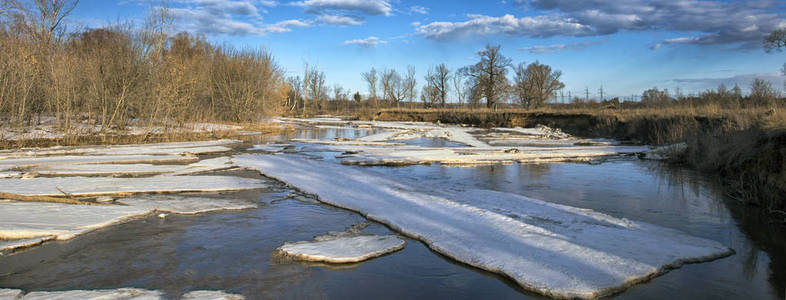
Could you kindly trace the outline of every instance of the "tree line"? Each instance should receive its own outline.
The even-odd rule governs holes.
[[[103,28],[68,31],[63,25],[63,20],[77,5],[77,0],[36,0],[30,1],[0,0],[0,124],[21,128],[53,120],[56,127],[67,133],[88,126],[98,127],[103,132],[112,129],[122,129],[132,124],[148,128],[175,127],[190,122],[216,120],[240,122],[257,120],[262,116],[282,113],[289,86],[284,80],[282,71],[268,51],[261,49],[239,49],[211,44],[204,37],[183,32],[171,36],[173,20],[166,8],[151,8],[143,24],[122,23]]]

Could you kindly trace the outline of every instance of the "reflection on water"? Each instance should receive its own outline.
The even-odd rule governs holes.
[[[224,196],[254,199],[261,203],[260,209],[195,216],[171,215],[165,219],[149,218],[111,227],[65,242],[52,243],[0,259],[0,287],[46,290],[133,287],[163,290],[169,296],[176,297],[186,291],[201,289],[217,289],[257,298],[505,298],[539,297],[521,290],[507,280],[454,262],[430,251],[421,243],[408,239],[404,250],[363,263],[342,267],[282,260],[271,256],[273,250],[288,241],[310,240],[329,231],[339,231],[364,220],[358,214],[324,205],[284,197],[291,192],[280,184],[265,191],[233,193]],[[736,251],[735,255],[707,263],[690,264],[632,288],[616,296],[620,298],[666,298],[783,299],[786,288],[786,240],[783,226],[771,223],[756,211],[726,200],[719,186],[707,177],[690,170],[665,166],[660,163],[632,160],[613,161],[597,165],[565,163],[554,164],[496,165],[472,167],[414,166],[394,168],[371,167],[387,174],[417,179],[423,186],[457,190],[484,189],[515,193],[556,203],[592,209],[616,216],[665,226],[724,243]],[[300,130],[285,137],[332,139],[336,137],[354,138],[377,132],[370,129],[343,130],[321,128],[313,130]],[[364,232],[389,235],[389,228],[373,223]],[[320,153],[319,158],[336,154]]]

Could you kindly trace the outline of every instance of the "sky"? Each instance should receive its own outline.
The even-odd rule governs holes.
[[[452,70],[478,62],[477,51],[488,45],[500,45],[502,54],[512,59],[515,64],[539,61],[561,71],[565,94],[599,97],[599,88],[603,88],[605,97],[632,97],[651,87],[666,88],[673,93],[678,89],[684,94],[693,94],[724,84],[732,86],[736,83],[745,91],[754,77],[771,81],[775,89],[784,90],[786,79],[780,71],[786,61],[786,51],[766,53],[762,47],[763,36],[775,30],[786,28],[786,1],[768,0],[738,1],[703,0],[583,0],[509,0],[469,1],[342,0],[172,0],[164,2],[157,0],[81,0],[68,21],[72,28],[96,28],[125,20],[141,23],[149,9],[166,3],[175,18],[176,30],[202,34],[213,42],[248,49],[264,48],[270,51],[287,76],[301,75],[305,63],[324,71],[329,87],[338,84],[353,91],[367,92],[360,74],[374,67],[378,70],[393,69],[405,74],[408,64],[416,67],[419,86],[429,67],[444,63]]]

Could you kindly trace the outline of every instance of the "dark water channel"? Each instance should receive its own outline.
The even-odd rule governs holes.
[[[236,197],[259,203],[258,209],[191,216],[170,215],[164,219],[151,217],[95,231],[66,242],[54,242],[0,258],[0,287],[41,290],[97,289],[131,287],[161,290],[174,299],[191,290],[220,290],[243,295],[250,299],[266,298],[347,299],[359,298],[386,299],[417,298],[485,299],[540,298],[493,274],[460,264],[432,252],[420,242],[406,238],[408,245],[398,252],[355,265],[331,265],[297,262],[271,255],[283,242],[308,240],[331,231],[340,231],[366,220],[357,214],[318,203],[303,197],[286,197],[293,192],[280,183],[269,180],[270,187],[264,190],[227,193],[219,197]],[[725,244],[737,251],[734,255],[711,262],[686,265],[613,297],[629,299],[783,299],[786,291],[786,231],[782,225],[773,224],[755,210],[740,206],[723,196],[722,188],[710,178],[687,169],[671,167],[655,162],[623,159],[596,165],[568,163],[531,165],[501,165],[470,167],[415,166],[403,167],[373,167],[391,175],[413,178],[429,186],[456,190],[479,188],[516,193],[551,202],[592,209],[616,216],[677,229]],[[379,132],[373,129],[297,129],[293,134],[272,139],[357,137]],[[387,227],[373,223],[363,232],[379,234],[392,234]],[[444,141],[425,140],[414,142],[426,146],[449,146]],[[252,171],[233,171],[233,175],[258,176]],[[318,157],[331,158],[331,153],[314,153]]]

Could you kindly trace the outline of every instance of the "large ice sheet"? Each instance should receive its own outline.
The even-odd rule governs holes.
[[[305,242],[298,242],[286,243],[277,250],[289,256],[299,259],[318,262],[339,263],[352,263],[359,262],[400,250],[405,246],[405,241],[395,236],[357,235],[359,236],[340,236],[330,239]]]
[[[143,193],[203,192],[211,192],[252,189],[266,187],[261,180],[227,176],[154,176],[156,177],[133,178],[78,177],[42,178],[20,179],[0,179],[0,192],[23,195],[52,196],[63,196],[63,192],[77,196],[109,195]]]
[[[281,180],[308,193],[318,195],[320,201],[359,212],[368,218],[385,224],[398,231],[424,242],[434,250],[464,263],[508,276],[525,288],[549,296],[563,298],[593,298],[610,294],[679,266],[685,263],[707,261],[731,254],[732,250],[717,242],[691,236],[675,230],[639,222],[625,220],[588,210],[553,204],[507,193],[484,191],[459,192],[424,190],[416,183],[366,169],[342,166],[334,163],[306,159],[291,155],[247,155],[234,158],[237,164],[258,169],[264,174]]]

